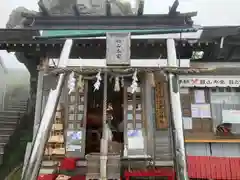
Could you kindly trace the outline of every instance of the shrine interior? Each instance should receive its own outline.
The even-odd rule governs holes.
[[[86,149],[85,153],[87,154],[95,152],[100,152],[100,141],[102,136],[103,116],[103,102],[104,98],[103,95],[104,83],[102,79],[101,84],[99,90],[94,90],[94,86],[95,80],[88,80],[88,104],[87,108],[86,139]],[[108,126],[111,131],[112,135],[111,141],[108,142],[112,145],[114,150],[120,152],[122,147],[121,145],[123,142],[123,131],[120,127],[123,122],[123,89],[124,88],[120,87],[120,91],[114,91],[114,78],[108,78],[107,99],[107,122]]]

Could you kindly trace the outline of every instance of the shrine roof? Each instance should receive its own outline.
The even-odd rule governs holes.
[[[63,6],[61,10],[51,7],[51,4],[47,4],[44,0],[40,0],[38,4],[40,9],[40,13],[22,13],[22,15],[25,19],[23,22],[23,26],[25,29],[48,30],[111,30],[123,30],[127,29],[132,30],[153,30],[178,28],[179,29],[186,28],[190,28],[193,26],[193,22],[192,17],[196,16],[198,12],[180,13],[177,9],[179,5],[178,0],[174,1],[167,14],[143,14],[144,6],[144,1],[139,4],[138,9],[136,13],[133,12],[131,8],[126,11],[126,6],[117,1],[115,3],[107,1],[103,1],[102,5],[91,4],[91,9],[87,8],[85,4],[78,4],[77,2],[73,2],[67,5],[62,3]],[[116,5],[117,9],[115,7]]]
[[[230,37],[230,36],[234,37],[239,36],[240,32],[240,26],[206,26],[202,28],[203,30],[202,35],[201,33],[200,40],[203,41],[210,41],[214,40],[219,39],[222,37]]]
[[[79,17],[71,16],[55,16],[51,17],[39,16],[27,16],[23,24],[25,29],[48,30],[64,30],[62,29],[69,30],[109,30],[109,29],[113,30],[136,29],[146,30],[165,29],[170,29],[175,27],[182,28],[191,28],[193,24],[192,25],[192,21],[187,20],[188,18],[184,16],[157,15],[144,15],[140,16],[83,16]]]

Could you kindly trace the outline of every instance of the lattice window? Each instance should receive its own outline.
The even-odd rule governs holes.
[[[138,91],[132,94],[131,91],[132,90],[129,86],[127,89],[126,87],[127,99],[127,128],[130,129],[142,129],[143,127],[143,121],[142,114],[143,116],[142,109],[142,99],[141,95],[142,91],[140,87],[136,90]]]
[[[84,107],[85,109],[84,100],[84,89],[79,89],[79,88],[75,90],[75,91],[68,95],[68,129],[78,129],[82,127],[83,127],[84,117]]]

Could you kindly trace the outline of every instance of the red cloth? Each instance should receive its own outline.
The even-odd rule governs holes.
[[[75,158],[65,158],[61,161],[59,169],[62,170],[74,170],[76,167],[76,163],[77,159]]]
[[[45,174],[43,175],[39,175],[37,180],[55,180],[56,179],[58,175],[54,174]]]
[[[71,180],[85,180],[85,176],[80,175],[76,175],[76,176],[71,177]]]

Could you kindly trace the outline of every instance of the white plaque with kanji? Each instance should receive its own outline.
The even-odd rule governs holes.
[[[107,33],[106,38],[107,36],[106,45],[106,61],[107,65],[130,65],[130,60],[131,48],[130,50],[131,44],[131,37],[130,33]]]

